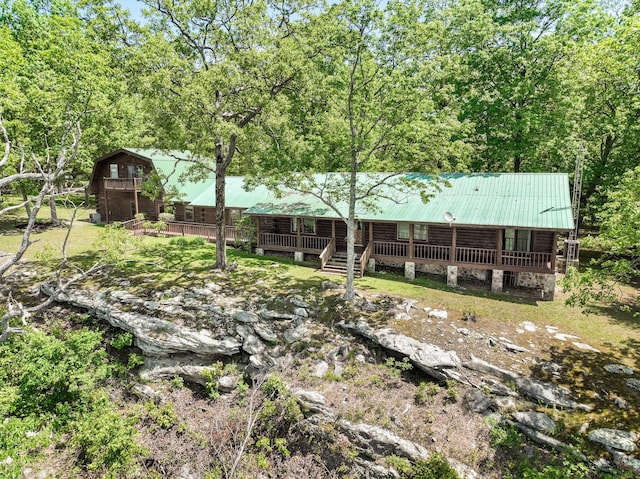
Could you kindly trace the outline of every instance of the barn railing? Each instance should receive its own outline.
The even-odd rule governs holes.
[[[104,188],[107,190],[114,190],[129,191],[140,190],[143,178],[104,178]]]

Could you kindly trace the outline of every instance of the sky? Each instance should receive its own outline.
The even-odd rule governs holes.
[[[144,8],[144,4],[137,0],[118,0],[119,4],[126,9],[129,10],[134,20],[138,21],[142,21],[142,9]]]

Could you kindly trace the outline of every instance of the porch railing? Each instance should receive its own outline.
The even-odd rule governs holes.
[[[367,246],[364,250],[360,258],[360,277],[363,277],[365,269],[372,254],[373,250],[373,242],[369,242]]]
[[[332,257],[336,250],[336,243],[335,238],[331,238],[329,242],[325,248],[319,256],[321,263],[321,269],[323,270],[327,263],[330,258]]]
[[[373,255],[376,256],[401,257],[408,257],[408,243],[401,243],[385,241],[373,241]]]
[[[414,244],[414,257],[418,259],[424,259],[436,261],[449,262],[451,254],[451,247],[447,246],[436,245],[420,244]]]
[[[527,267],[539,269],[551,269],[552,258],[550,253],[531,252],[511,251],[503,251],[502,256],[502,264],[506,266],[521,267]]]
[[[166,229],[157,229],[152,226],[157,222],[150,222],[151,226],[145,228],[146,220],[133,219],[122,223],[123,227],[135,235],[139,235],[153,233],[160,233],[169,236],[195,236],[205,238],[210,241],[215,241],[217,237],[216,230],[216,225],[173,221],[165,223]],[[225,240],[228,242],[247,242],[252,241],[252,237],[249,231],[245,229],[240,229],[233,226],[225,226]]]
[[[331,241],[330,237],[303,235],[300,236],[293,234],[260,233],[258,247],[276,250],[293,250],[309,252],[322,252]],[[298,238],[300,238],[300,244],[298,244]]]
[[[497,250],[493,249],[474,248],[464,247],[456,248],[456,262],[461,263],[491,265],[495,265],[496,263]]]
[[[327,237],[309,236],[301,236],[301,246],[302,250],[307,250],[320,251],[324,250],[331,240],[332,238]]]
[[[297,236],[288,234],[260,233],[258,244],[258,246],[263,247],[263,246],[280,249],[295,249],[296,245]]]

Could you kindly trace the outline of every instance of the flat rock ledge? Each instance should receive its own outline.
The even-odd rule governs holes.
[[[535,401],[554,407],[565,409],[579,409],[587,411],[591,410],[590,406],[576,401],[573,399],[571,391],[561,386],[550,383],[543,382],[535,379],[524,377],[512,372],[498,367],[476,357],[472,357],[471,360],[465,363],[464,367],[476,371],[493,375],[505,381],[512,383],[519,393]]]
[[[408,357],[411,362],[430,376],[438,380],[457,379],[458,375],[453,370],[458,369],[462,364],[455,351],[446,351],[439,347],[431,344],[421,342],[413,338],[395,332],[388,328],[373,330],[366,321],[362,320],[355,323],[351,322],[338,322],[338,326],[361,335],[369,339],[384,348]]]
[[[203,331],[195,331],[170,322],[147,315],[122,311],[109,304],[104,294],[92,295],[83,291],[76,291],[64,293],[55,290],[49,285],[41,285],[41,291],[45,294],[53,297],[55,301],[65,303],[87,310],[91,314],[98,318],[106,321],[113,326],[128,332],[134,336],[136,346],[140,348],[145,356],[167,356],[171,354],[189,352],[202,356],[230,356],[239,353],[242,347],[242,343],[233,337],[225,337],[221,339],[213,339]]]
[[[631,432],[606,428],[592,430],[588,435],[590,441],[599,443],[609,448],[620,451],[631,452],[636,449],[636,442],[638,439],[638,435]]]

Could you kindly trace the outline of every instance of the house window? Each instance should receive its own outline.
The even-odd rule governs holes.
[[[292,226],[291,231],[296,234],[298,230],[298,220],[301,220],[301,232],[304,234],[311,234],[316,235],[316,220],[313,218],[292,218]]]
[[[127,168],[128,178],[142,178],[144,173],[143,168],[141,165],[127,165]]]
[[[118,172],[118,164],[110,164],[110,178],[117,178],[119,177]]]
[[[240,219],[242,210],[238,208],[228,208],[227,211],[226,217],[227,225],[232,226],[236,224]]]
[[[523,230],[508,228],[504,229],[504,250],[509,251],[531,251],[531,240],[532,234],[531,230]]]
[[[428,240],[428,226],[425,224],[414,224],[414,234],[413,239],[417,240],[426,241]],[[397,238],[400,240],[408,240],[410,231],[410,223],[398,223],[397,228]]]
[[[193,206],[185,206],[185,221],[193,222],[194,220],[194,211]]]

